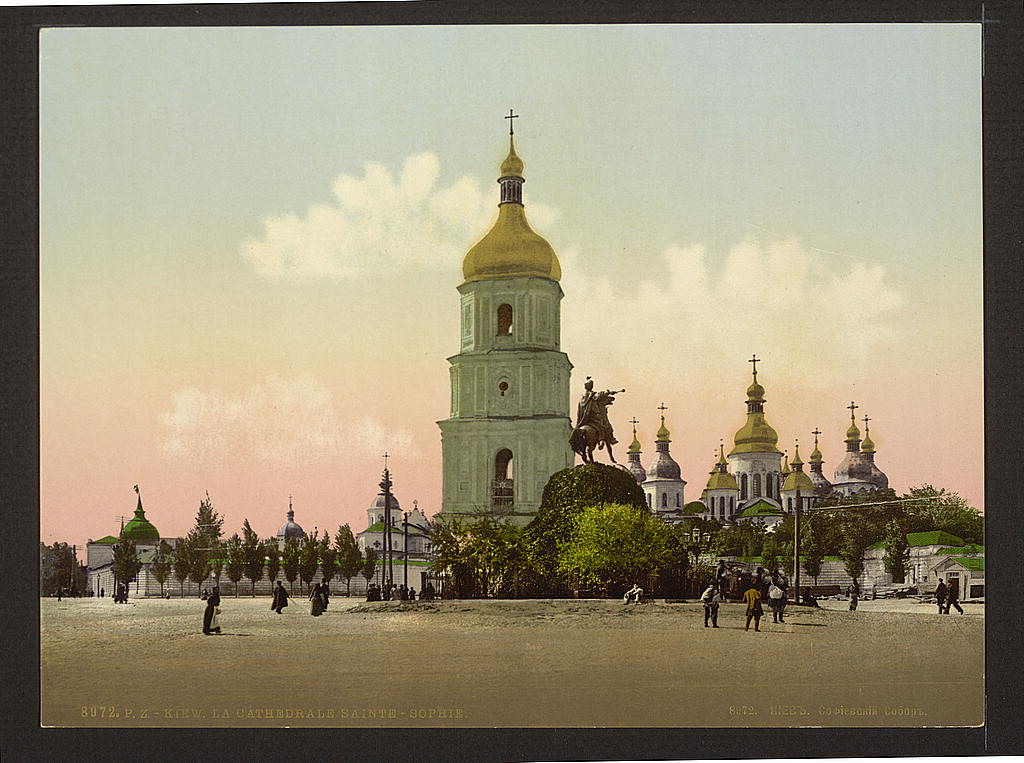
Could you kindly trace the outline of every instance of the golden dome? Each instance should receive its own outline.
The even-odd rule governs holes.
[[[510,147],[509,154],[500,166],[500,177],[522,177],[524,166],[522,159],[516,154],[513,141],[510,137]]]
[[[561,276],[561,268],[555,251],[546,240],[533,231],[527,220],[524,208],[516,194],[512,200],[500,202],[498,217],[491,229],[465,256],[462,265],[465,282],[489,279],[519,277],[540,277],[558,281]],[[509,184],[516,186],[521,185],[522,160],[515,153],[514,146],[510,146],[509,154],[501,166],[503,189]]]
[[[806,473],[794,470],[787,475],[781,489],[783,492],[800,490],[804,495],[809,495],[814,494],[815,490],[814,483]]]
[[[730,451],[730,455],[742,453],[759,452],[780,453],[776,445],[778,441],[778,436],[776,432],[766,421],[763,413],[748,413],[745,425],[736,432],[734,440],[736,446]]]
[[[656,442],[670,442],[670,433],[665,424],[664,416],[661,416],[661,425],[659,429],[656,434]]]

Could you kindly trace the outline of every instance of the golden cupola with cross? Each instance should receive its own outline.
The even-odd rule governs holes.
[[[451,394],[450,416],[440,422],[442,451],[442,517],[453,518],[473,516],[483,510],[525,525],[538,510],[544,487],[552,474],[573,465],[573,454],[567,443],[572,430],[569,414],[569,388],[572,365],[560,346],[561,269],[553,248],[529,226],[522,198],[523,162],[516,152],[511,126],[508,153],[501,166],[498,182],[500,189],[497,219],[483,238],[463,258],[463,280],[459,287],[460,332],[458,354],[449,357]],[[517,115],[509,113],[510,125]]]
[[[508,155],[502,163],[498,180],[501,190],[497,219],[487,234],[465,254],[462,266],[465,282],[487,279],[531,276],[560,281],[561,269],[556,253],[549,243],[532,229],[527,219],[522,197],[524,163],[515,151],[514,137],[510,135]]]
[[[730,469],[738,484],[739,492],[737,509],[741,510],[747,504],[762,498],[780,506],[779,497],[782,481],[782,453],[777,446],[778,438],[777,432],[766,420],[764,410],[766,400],[764,386],[758,382],[757,363],[762,361],[755,356],[751,359],[753,380],[746,390],[746,422],[735,434],[733,447],[727,456]]]

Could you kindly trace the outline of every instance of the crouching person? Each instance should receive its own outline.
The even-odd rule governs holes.
[[[626,605],[632,603],[636,605],[640,604],[642,599],[643,589],[638,586],[638,584],[634,583],[633,587],[626,592],[623,598],[623,604]]]

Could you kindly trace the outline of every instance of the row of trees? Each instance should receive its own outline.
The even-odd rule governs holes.
[[[430,537],[435,551],[433,569],[445,578],[448,594],[459,597],[565,596],[578,591],[611,594],[634,582],[663,595],[694,593],[694,585],[713,577],[713,568],[699,562],[702,553],[720,556],[760,557],[762,565],[772,570],[780,566],[793,575],[794,523],[790,516],[769,532],[757,525],[731,525],[696,517],[671,527],[650,513],[641,489],[620,470],[596,464],[559,472],[547,485],[537,517],[523,529],[483,511],[476,518],[437,524]],[[881,541],[885,568],[898,583],[904,581],[909,555],[907,533],[941,529],[970,543],[984,542],[983,516],[957,495],[925,484],[900,497],[893,490],[875,491],[823,502],[826,511],[805,512],[801,526],[802,571],[816,580],[827,557],[839,557],[849,577],[858,578],[863,574],[866,551]]]
[[[178,540],[174,549],[162,541],[149,570],[163,590],[172,573],[177,579],[183,597],[186,580],[202,587],[212,575],[218,580],[224,575],[234,584],[236,597],[243,577],[250,581],[250,594],[255,596],[255,584],[266,576],[273,581],[282,573],[292,589],[297,579],[307,588],[317,574],[328,583],[337,576],[346,580],[347,592],[351,592],[351,579],[361,574],[369,581],[376,573],[378,554],[373,548],[363,555],[348,524],[341,525],[333,537],[315,532],[300,540],[288,537],[280,549],[277,538],[261,539],[245,518],[241,531],[223,539],[223,519],[214,508],[208,494],[200,503],[193,527],[185,537]],[[135,543],[122,538],[113,548],[113,572],[118,581],[132,581],[142,567]]]
[[[40,592],[44,595],[54,593],[60,588],[68,595],[80,594],[86,590],[86,575],[82,565],[77,562],[75,548],[67,543],[57,542],[51,545],[40,543]]]

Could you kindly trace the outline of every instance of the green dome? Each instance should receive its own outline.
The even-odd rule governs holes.
[[[124,527],[121,533],[121,537],[125,539],[136,540],[159,540],[161,537],[157,528],[146,519],[141,501],[140,496],[138,502],[133,518]]]

